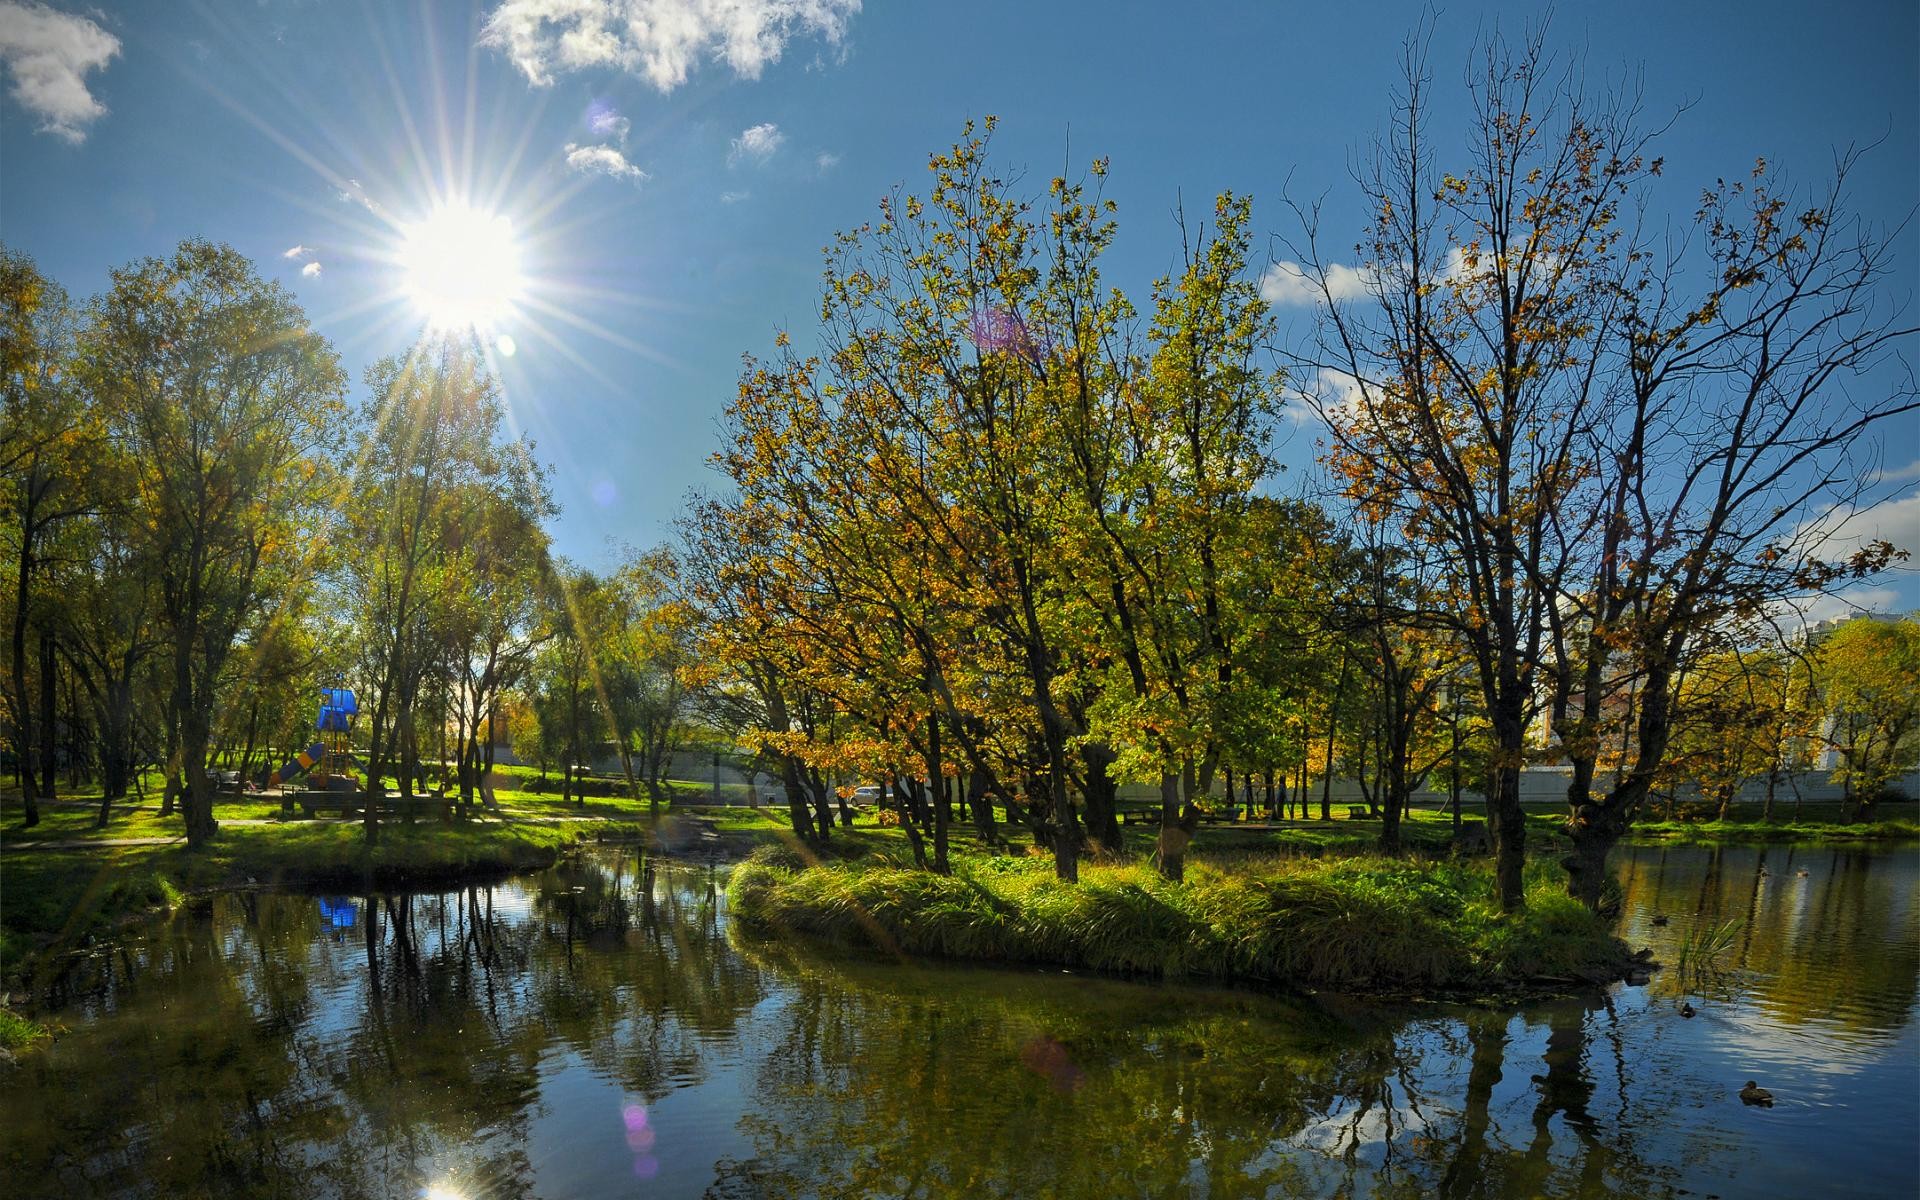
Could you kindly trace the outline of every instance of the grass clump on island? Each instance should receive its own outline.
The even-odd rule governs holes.
[[[1909,818],[1847,823],[1835,821],[1645,821],[1634,824],[1628,838],[1633,841],[1699,843],[1742,842],[1828,842],[1920,840],[1920,822]]]
[[[29,1048],[52,1037],[55,1030],[23,1017],[0,1004],[0,1051],[8,1054]]]
[[[1563,872],[1545,861],[1527,867],[1527,910],[1511,917],[1498,912],[1489,868],[1473,863],[1422,863],[1383,858],[1277,859],[1225,868],[1190,865],[1185,883],[1170,883],[1146,864],[1084,866],[1079,884],[1060,883],[1046,858],[980,857],[961,859],[951,877],[887,865],[801,865],[789,851],[760,852],[736,869],[728,887],[733,914],[751,930],[803,935],[896,953],[995,963],[1049,964],[1168,979],[1193,978],[1283,986],[1444,995],[1500,995],[1541,983],[1616,977],[1627,953],[1604,922],[1565,894]]]

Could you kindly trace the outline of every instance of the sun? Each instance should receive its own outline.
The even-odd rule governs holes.
[[[511,313],[523,289],[519,247],[510,218],[502,214],[477,208],[463,202],[448,202],[435,207],[423,220],[402,229],[399,254],[404,290],[432,328],[443,330],[472,329],[484,331],[495,326]]]

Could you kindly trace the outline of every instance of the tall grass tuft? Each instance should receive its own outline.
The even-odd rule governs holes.
[[[1676,971],[1679,986],[1683,992],[1691,990],[1691,985],[1718,974],[1720,957],[1733,946],[1742,924],[1739,919],[1730,919],[1720,923],[1694,926],[1686,931],[1676,955]]]

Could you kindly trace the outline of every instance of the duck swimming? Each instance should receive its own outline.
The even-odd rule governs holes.
[[[1757,1081],[1749,1080],[1739,1093],[1740,1098],[1745,1105],[1771,1107],[1774,1102],[1773,1094],[1765,1089],[1758,1087]]]
[[[1692,1018],[1697,1014],[1697,1010],[1688,1002],[1684,1002],[1679,1010],[1680,1014],[1683,1018]]]
[[[1666,926],[1669,922],[1669,917],[1663,914],[1653,916],[1650,923],[1655,926]]]

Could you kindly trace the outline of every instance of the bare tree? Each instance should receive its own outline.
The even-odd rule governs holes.
[[[1525,842],[1517,786],[1536,721],[1549,715],[1574,773],[1568,800],[1575,850],[1565,861],[1574,895],[1598,902],[1607,852],[1628,826],[1668,748],[1675,671],[1702,647],[1727,641],[1792,595],[1882,568],[1897,551],[1870,545],[1834,561],[1822,550],[1833,518],[1863,494],[1855,456],[1875,424],[1915,408],[1913,384],[1876,375],[1907,330],[1876,301],[1888,264],[1884,240],[1841,215],[1849,154],[1821,195],[1800,201],[1761,164],[1750,180],[1709,189],[1686,235],[1646,236],[1647,184],[1663,167],[1649,152],[1657,135],[1631,91],[1592,97],[1571,65],[1553,59],[1538,33],[1517,44],[1491,38],[1467,79],[1473,109],[1462,172],[1442,171],[1424,138],[1429,84],[1420,37],[1409,41],[1397,119],[1361,180],[1375,215],[1355,268],[1336,267],[1319,254],[1315,211],[1302,208],[1301,271],[1326,304],[1322,335],[1302,359],[1330,436],[1329,464],[1352,503],[1446,553],[1454,586],[1424,619],[1456,632],[1475,663],[1493,737],[1489,800],[1502,905],[1519,906]],[[1635,694],[1633,753],[1600,795],[1594,779],[1604,712],[1627,687]]]

